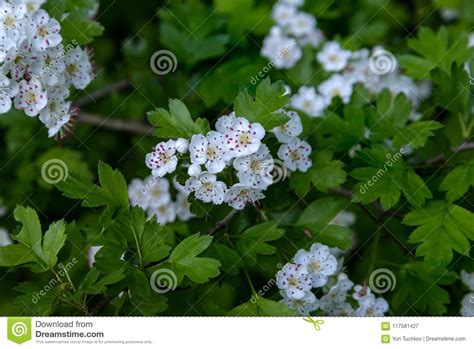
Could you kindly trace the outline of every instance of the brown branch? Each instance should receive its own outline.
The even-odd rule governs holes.
[[[465,141],[460,145],[451,149],[454,154],[456,154],[463,151],[470,150],[474,150],[474,142],[469,142]],[[438,155],[433,157],[423,162],[425,164],[433,164],[440,161],[443,161],[445,158],[444,154],[440,154]]]
[[[127,80],[123,80],[115,83],[110,84],[100,89],[89,94],[87,94],[79,98],[75,101],[74,106],[81,107],[90,103],[94,102],[94,103],[103,98],[115,92],[125,89],[130,86],[130,82]]]
[[[126,121],[119,119],[107,119],[98,115],[84,112],[80,112],[77,118],[77,123],[81,123],[93,125],[113,130],[125,132],[142,135],[151,135],[155,129],[153,127],[136,121]]]
[[[225,218],[215,224],[208,233],[209,235],[213,235],[214,234],[220,230],[228,226],[233,217],[237,212],[237,210],[232,210]]]

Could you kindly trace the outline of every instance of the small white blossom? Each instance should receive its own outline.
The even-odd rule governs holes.
[[[460,312],[461,316],[468,317],[473,317],[474,315],[474,292],[473,292],[466,294],[463,298],[461,304],[461,308]]]
[[[174,203],[171,202],[167,204],[150,210],[149,213],[149,217],[150,219],[154,217],[156,217],[157,222],[162,225],[166,225],[165,224],[174,222],[176,218],[176,209]]]
[[[142,208],[146,210],[148,207],[147,197],[145,193],[146,189],[143,183],[140,179],[133,179],[130,183],[128,187],[128,192],[129,200],[132,206],[137,206]]]
[[[311,279],[307,272],[306,268],[300,265],[292,264],[288,263],[277,273],[276,278],[276,283],[279,289],[283,291],[286,295],[286,297],[293,299],[301,299],[305,296],[306,292],[311,290],[312,286]]]
[[[300,315],[304,316],[308,316],[312,312],[319,308],[319,302],[314,294],[307,290],[302,298],[298,299],[287,297],[285,292],[281,291],[282,296],[285,296],[280,302],[287,305],[288,307],[297,311]]]
[[[292,19],[296,16],[297,10],[296,12],[296,7],[289,4],[283,3],[279,3],[274,6],[272,12],[272,17],[278,25],[283,26],[291,25]]]
[[[329,276],[333,275],[337,268],[337,261],[335,257],[330,254],[328,246],[317,243],[312,245],[310,251],[300,250],[296,253],[294,259],[297,264],[306,268],[312,282],[312,287],[321,287],[325,285]]]
[[[0,74],[0,114],[6,113],[11,110],[12,102],[12,98],[15,97],[19,90],[18,84],[13,80],[8,79],[6,76]]]
[[[285,167],[292,171],[296,171],[297,169],[302,172],[306,172],[312,165],[312,160],[308,157],[311,153],[311,146],[307,142],[299,140],[300,139],[296,138],[289,143],[281,145],[278,151],[278,156],[284,163]]]
[[[340,97],[345,104],[349,103],[351,97],[353,92],[353,88],[352,84],[344,79],[344,77],[338,74],[334,74],[328,79],[323,82],[319,85],[319,91],[323,96],[329,100],[331,100],[336,97]]]
[[[204,172],[196,177],[192,177],[187,180],[185,184],[185,187],[188,192],[194,192],[196,198],[206,203],[213,203],[217,205],[221,204],[224,200],[224,194],[227,188],[225,182],[217,181],[217,177],[213,174],[206,172]]]
[[[189,148],[190,148],[190,159],[193,164],[204,165],[210,173],[218,173],[225,169],[228,152],[227,150],[226,139],[223,134],[215,131],[211,131],[205,136],[200,134],[192,136]]]
[[[20,41],[21,30],[24,25],[24,19],[26,12],[26,7],[19,2],[13,3],[3,1],[0,4],[0,28],[4,29],[7,37],[14,41]]]
[[[31,37],[31,42],[35,49],[40,51],[44,50],[49,47],[53,47],[58,45],[62,40],[60,33],[60,26],[57,20],[53,18],[51,18],[47,12],[41,9],[40,9],[32,15],[31,20],[28,24],[27,29]]]
[[[147,203],[147,207],[152,209],[156,209],[159,207],[168,205],[171,201],[171,197],[169,189],[170,188],[169,181],[165,178],[160,178],[149,176],[144,182],[144,187],[145,199]]]
[[[300,37],[307,36],[311,34],[315,27],[316,23],[316,19],[311,15],[307,13],[302,12],[298,12],[294,17],[290,19],[290,21],[288,29],[289,33],[295,36]]]
[[[331,41],[325,44],[320,52],[316,56],[318,62],[322,65],[324,70],[334,72],[340,71],[345,68],[351,55],[351,52],[342,48],[339,43]]]
[[[255,152],[260,148],[261,140],[265,135],[265,129],[258,123],[251,123],[245,118],[240,117],[235,119],[233,124],[230,130],[224,134],[226,141],[227,148],[231,157],[247,156]]]
[[[48,128],[48,133],[49,137],[53,137],[62,130],[63,127],[68,124],[73,114],[71,107],[71,102],[65,100],[69,94],[69,90],[58,86],[47,90],[48,101],[46,107],[40,112],[39,117],[40,121]]]
[[[324,110],[328,105],[328,99],[322,96],[317,94],[315,88],[313,87],[302,86],[299,90],[298,93],[293,96],[290,103],[293,108],[300,110],[312,117],[317,117],[322,115]]]
[[[78,89],[84,89],[91,81],[93,77],[92,74],[92,69],[87,52],[83,50],[79,47],[76,47],[67,52],[64,61],[66,66],[65,71],[66,79],[70,82]]]
[[[154,147],[151,153],[147,153],[145,163],[152,171],[153,176],[159,177],[163,177],[165,174],[174,172],[176,169],[178,160],[176,155],[175,141],[171,140],[165,142],[161,142]]]
[[[462,270],[460,274],[463,282],[469,289],[470,291],[474,291],[474,272],[470,272],[470,273],[463,270]]]
[[[274,166],[274,161],[266,145],[262,144],[257,152],[253,154],[235,159],[232,166],[238,171],[237,176],[242,184],[258,188],[265,189],[273,183],[272,171]]]
[[[372,296],[371,288],[366,285],[357,285],[355,286],[354,287],[354,292],[352,295],[352,297],[356,300],[360,302],[364,300],[366,298]]]
[[[23,80],[20,83],[19,87],[19,91],[15,98],[14,103],[15,107],[20,110],[24,110],[25,114],[32,117],[37,116],[40,111],[45,107],[48,101],[46,91],[44,91],[41,84],[38,80],[33,78],[29,81]]]
[[[301,134],[303,130],[303,128],[300,117],[297,112],[291,111],[287,112],[285,111],[281,111],[289,117],[289,121],[282,125],[273,129],[272,131],[280,143],[288,143]]]
[[[178,191],[176,198],[175,206],[176,208],[176,214],[181,221],[187,221],[195,216],[190,212],[190,204],[188,200],[188,196],[186,192]]]
[[[261,189],[249,186],[239,183],[237,183],[227,190],[224,197],[224,201],[230,206],[237,210],[243,210],[248,203],[252,204],[265,197],[261,190]]]
[[[228,115],[224,115],[219,117],[216,122],[215,124],[215,128],[217,132],[223,133],[230,132],[233,126],[236,119],[235,112],[233,112]]]
[[[361,300],[359,303],[359,307],[356,309],[355,316],[370,316],[379,317],[383,316],[389,310],[389,306],[386,300],[381,297],[377,298],[373,295],[369,295]]]

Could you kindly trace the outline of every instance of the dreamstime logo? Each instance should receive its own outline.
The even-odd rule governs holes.
[[[177,278],[175,273],[169,269],[162,268],[157,270],[153,272],[150,278],[150,286],[155,292],[159,294],[163,294],[176,289],[177,285]]]
[[[173,72],[177,69],[178,63],[177,58],[174,53],[168,50],[158,50],[151,56],[150,61],[150,67],[155,74],[160,75],[165,75]]]
[[[288,170],[282,161],[278,159],[274,159],[273,162],[273,167],[271,171],[272,178],[274,184],[284,180],[288,177]]]
[[[51,159],[44,162],[41,168],[41,174],[42,178],[46,183],[51,184],[56,184],[67,179],[68,175],[68,168],[65,162],[59,159]]]
[[[380,49],[376,49],[370,57],[369,62],[369,67],[371,71],[375,74],[380,75],[384,75],[390,73],[394,71],[397,65],[397,61],[393,54],[386,50]]]
[[[396,285],[396,278],[394,274],[391,270],[385,268],[381,268],[374,271],[370,274],[369,281],[369,287],[375,292],[380,294],[385,293],[394,289]]]
[[[397,162],[400,160],[405,153],[405,148],[401,147],[399,151],[392,156],[390,153],[386,154],[386,159],[387,159],[382,168],[381,168],[365,183],[360,186],[359,191],[361,194],[365,194],[369,189],[371,187],[376,184],[379,179],[384,176],[387,171]]]
[[[9,340],[19,344],[23,343],[31,339],[31,318],[19,317],[12,318],[8,318],[7,323],[7,337]]]

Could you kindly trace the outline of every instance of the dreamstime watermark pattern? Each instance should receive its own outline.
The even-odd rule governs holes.
[[[150,67],[153,72],[157,75],[165,75],[176,71],[178,65],[178,61],[176,55],[172,51],[166,50],[159,50],[154,52],[150,59]]]
[[[57,278],[66,276],[68,279],[69,277],[68,273],[79,261],[74,257],[65,265],[61,263],[58,264],[59,269],[57,273],[57,277],[50,279],[48,283],[39,291],[34,294],[33,295],[31,300],[33,304],[37,304],[42,297],[46,296],[46,294],[58,285],[61,281]]]
[[[392,72],[396,69],[397,65],[397,61],[393,54],[387,50],[381,49],[375,49],[371,55],[369,59],[369,68],[374,74],[379,75],[383,75],[388,74]]]
[[[388,292],[393,290],[396,286],[396,278],[393,272],[389,269],[383,268],[374,270],[369,277],[369,287],[375,292],[380,294]]]
[[[177,276],[171,269],[162,268],[154,271],[150,278],[150,285],[154,292],[159,294],[163,294],[167,293],[176,289],[177,285]]]
[[[292,39],[289,43],[280,50],[276,52],[275,57],[275,58],[271,59],[257,74],[251,77],[250,81],[252,85],[256,85],[261,79],[265,78],[270,71],[274,68],[276,64],[275,59],[276,61],[276,58],[281,58],[285,56],[293,49],[296,44],[296,40]]]
[[[49,184],[56,184],[67,179],[68,175],[68,166],[63,160],[59,159],[49,159],[42,164],[41,171],[41,176],[44,181]]]
[[[390,153],[386,155],[387,159],[384,164],[382,168],[379,169],[372,177],[372,178],[362,185],[360,186],[359,191],[361,194],[365,194],[372,186],[376,184],[379,179],[383,177],[386,173],[394,164],[400,160],[405,153],[405,148],[401,147],[399,151],[392,156]]]

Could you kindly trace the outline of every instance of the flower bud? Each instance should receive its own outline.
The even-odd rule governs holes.
[[[183,138],[179,138],[178,140],[177,138],[175,145],[176,149],[179,153],[183,153],[187,152],[189,146],[189,142],[185,139]]]

